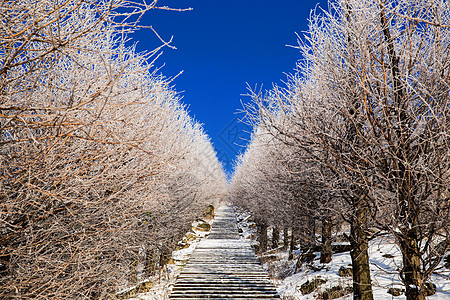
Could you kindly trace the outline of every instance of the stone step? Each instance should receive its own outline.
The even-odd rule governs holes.
[[[277,294],[273,293],[269,294],[261,293],[247,293],[249,294],[237,293],[235,294],[231,293],[225,294],[221,293],[211,294],[207,294],[200,292],[198,293],[172,293],[170,297],[170,299],[188,298],[195,299],[200,299],[204,298],[209,299],[223,298],[230,299],[240,298],[249,299],[268,299],[266,298],[275,299],[280,299],[279,297],[277,298]]]
[[[247,292],[241,292],[237,291],[233,292],[228,291],[216,292],[210,292],[199,290],[198,291],[184,292],[175,291],[171,293],[170,298],[171,299],[179,297],[211,298],[236,298],[234,297],[243,298],[248,298],[252,299],[257,298],[274,298],[278,296],[276,291],[270,292],[259,291]]]
[[[241,285],[253,285],[258,286],[262,285],[266,286],[267,285],[271,286],[271,282],[269,278],[256,278],[242,279],[238,279],[214,278],[197,278],[182,278],[177,282],[175,286],[179,284],[184,286],[185,285],[196,285],[200,284],[213,285],[226,285],[230,284]]]
[[[200,294],[198,293],[205,294],[254,294],[257,292],[264,294],[271,294],[272,296],[277,293],[275,289],[274,288],[270,289],[261,289],[253,288],[249,289],[235,288],[233,289],[229,288],[223,289],[223,288],[219,290],[217,289],[191,288],[184,288],[182,289],[178,288],[174,288],[172,294]]]
[[[265,272],[247,240],[243,239],[239,234],[235,214],[232,207],[228,206],[219,208],[208,237],[198,244],[190,259],[179,275],[173,287],[170,299],[255,299],[280,299],[267,273]]]
[[[223,294],[210,295],[196,294],[190,294],[186,295],[182,294],[180,295],[176,295],[170,296],[170,299],[277,299],[279,300],[280,298],[276,296],[272,295],[256,294],[243,295]]]
[[[179,296],[181,297],[175,297],[171,299],[185,300],[189,300],[196,299],[200,298],[200,299],[204,298],[208,299],[225,300],[233,299],[238,300],[244,300],[253,299],[250,297],[251,298],[245,297],[238,297],[233,295],[232,297],[222,297],[224,298],[208,296],[209,297],[185,297]],[[268,299],[277,300],[281,299],[278,297],[273,297],[265,298],[265,297],[262,299]],[[260,298],[262,297],[258,297],[256,298]]]
[[[220,280],[224,281],[226,280],[238,282],[244,282],[242,281],[251,282],[257,280],[258,283],[262,280],[270,280],[268,276],[265,276],[262,274],[258,276],[253,275],[251,276],[241,274],[238,276],[234,277],[223,275],[215,274],[217,275],[209,274],[191,274],[181,275],[180,273],[179,279],[199,279],[205,281]]]
[[[247,283],[249,284],[241,283],[236,283],[226,282],[219,284],[216,282],[211,283],[205,282],[189,283],[185,283],[179,282],[181,283],[177,283],[177,285],[174,289],[174,290],[179,289],[183,289],[195,287],[202,287],[200,288],[207,287],[213,289],[223,289],[224,287],[229,288],[237,288],[248,289],[252,288],[259,289],[269,289],[273,290],[273,288],[267,286],[267,283]]]

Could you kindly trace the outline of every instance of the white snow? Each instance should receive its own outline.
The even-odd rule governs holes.
[[[338,254],[333,254],[332,261],[328,264],[319,263],[320,253],[315,253],[315,258],[311,265],[320,271],[315,271],[305,263],[297,273],[282,279],[275,279],[274,281],[280,294],[283,298],[307,300],[308,299],[318,299],[319,293],[334,286],[352,286],[352,277],[341,277],[337,274],[340,267],[351,267],[351,260],[349,252],[345,252]],[[373,240],[369,244],[369,252],[372,284],[374,299],[387,300],[405,300],[406,298],[403,294],[399,296],[395,297],[387,292],[389,288],[394,288],[405,289],[400,280],[398,270],[401,268],[402,260],[400,251],[394,243],[393,239],[389,237],[384,237]],[[438,274],[432,274],[432,281],[436,286],[437,290],[435,295],[429,297],[426,299],[435,300],[450,299],[450,269],[441,268]],[[301,295],[300,286],[309,280],[310,282],[315,278],[325,279],[327,282],[322,285],[315,291],[306,295]],[[272,264],[285,265],[292,274],[295,266],[295,259],[289,262],[287,259],[288,252],[284,252],[284,258],[280,261],[263,264],[268,270],[275,269]],[[337,299],[353,299],[352,295],[348,295]]]

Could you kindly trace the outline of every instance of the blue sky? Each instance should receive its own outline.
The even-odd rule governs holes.
[[[264,89],[270,89],[273,83],[280,84],[294,68],[296,61],[300,58],[299,51],[285,45],[297,45],[296,33],[301,34],[306,30],[311,10],[318,4],[323,8],[327,7],[326,1],[310,0],[279,0],[275,1],[259,0],[226,1],[200,0],[160,0],[157,5],[178,8],[192,7],[193,11],[179,12],[155,10],[145,15],[141,25],[152,25],[164,40],[168,40],[173,36],[173,44],[177,49],[164,48],[163,53],[156,63],[158,67],[163,66],[160,72],[169,78],[183,71],[182,75],[175,79],[173,83],[176,89],[183,97],[182,101],[189,107],[190,114],[203,125],[213,144],[228,174],[232,173],[232,162],[248,140],[250,128],[236,121],[244,115],[237,112],[242,108],[241,101],[246,102],[251,99],[242,95],[247,93],[247,83],[253,87],[262,85]],[[161,43],[150,30],[141,30],[132,36],[138,51],[151,50]]]

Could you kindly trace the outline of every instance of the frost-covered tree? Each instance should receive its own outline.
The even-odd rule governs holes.
[[[403,255],[403,267],[400,275],[406,287],[407,299],[424,299],[427,281],[449,246],[449,229],[446,221],[449,211],[448,191],[449,175],[449,91],[448,72],[450,31],[449,26],[450,9],[446,1],[346,1],[342,0],[333,5],[330,12],[320,16],[313,17],[307,39],[300,47],[306,60],[303,70],[308,82],[304,87],[303,95],[309,104],[302,106],[311,114],[310,129],[319,144],[336,158],[335,165],[343,169],[372,205],[384,213],[375,219],[382,228],[390,230],[394,235]],[[313,119],[327,119],[332,126],[322,130]]]
[[[0,41],[0,290],[0,298],[55,298],[59,299],[86,298],[104,298],[148,275],[161,263],[161,246],[170,247],[196,217],[200,216],[206,205],[219,201],[225,191],[225,179],[212,147],[199,125],[189,117],[169,81],[153,71],[152,60],[156,58],[159,47],[149,53],[136,53],[135,49],[126,45],[126,33],[137,29],[140,16],[148,10],[156,8],[156,0],[150,4],[138,1],[104,1],[95,2],[71,1],[16,1],[2,3],[0,10],[2,34]],[[159,214],[167,205],[173,207],[168,214]],[[209,161],[208,166],[200,164],[193,158]],[[183,180],[178,180],[176,175],[185,172]]]
[[[427,282],[449,248],[449,174],[449,72],[450,10],[447,1],[427,1],[340,0],[331,2],[328,11],[312,14],[309,28],[299,46],[303,58],[299,63],[296,72],[290,79],[285,90],[274,89],[269,96],[257,101],[257,115],[275,135],[289,136],[303,148],[305,144],[313,146],[315,158],[333,174],[337,181],[333,186],[351,206],[347,218],[352,226],[351,236],[355,299],[372,299],[367,251],[368,227],[377,227],[392,233],[403,255],[403,265],[399,274],[405,286],[407,299],[424,299],[427,292]],[[274,121],[280,114],[288,116],[282,126]]]
[[[312,250],[316,247],[315,226],[316,221],[320,221],[328,226],[329,234],[323,241],[323,245],[321,245],[323,262],[329,262],[331,258],[331,217],[334,205],[325,206],[324,202],[330,203],[331,197],[330,190],[325,183],[322,171],[320,167],[304,149],[292,146],[290,137],[269,131],[274,129],[261,121],[252,136],[251,142],[246,151],[238,160],[235,173],[230,186],[230,194],[235,204],[242,207],[251,212],[258,223],[284,228],[292,228],[292,233],[301,239],[301,246],[304,251]],[[278,118],[278,124],[280,127],[282,118]]]

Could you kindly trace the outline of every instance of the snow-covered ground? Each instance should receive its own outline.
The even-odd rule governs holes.
[[[348,287],[352,287],[352,282],[351,277],[343,277],[339,276],[339,269],[342,267],[347,268],[351,266],[351,260],[349,252],[343,252],[345,253],[335,254],[331,263],[327,264],[320,264],[319,259],[321,253],[315,253],[315,260],[309,264],[304,264],[297,273],[281,280],[275,280],[279,293],[284,297],[290,299],[317,299],[322,292],[335,286]],[[400,280],[398,271],[401,266],[401,255],[399,250],[389,238],[379,238],[369,243],[369,251],[374,298],[382,300],[395,299],[401,300],[406,299],[403,293],[399,296],[394,296],[388,293],[389,288],[396,288],[401,291],[404,288]],[[450,299],[450,270],[446,269],[441,269],[438,274],[433,274],[432,281],[436,286],[436,294],[428,297],[428,299]],[[322,279],[326,281],[316,290],[309,294],[303,295],[300,288],[305,282],[312,281],[318,278]],[[295,260],[290,264],[286,264],[287,260],[287,254],[285,254],[283,259],[273,264],[283,264],[290,268],[295,268]],[[352,294],[336,299],[353,299]],[[266,268],[270,269],[274,267],[266,264]]]
[[[173,251],[171,261],[163,271],[159,274],[154,276],[148,280],[151,284],[152,288],[146,292],[140,293],[133,297],[127,299],[132,300],[165,300],[169,299],[169,295],[177,277],[200,241],[208,235],[210,231],[196,230],[197,226],[204,222],[194,222],[192,225],[192,231],[188,232],[180,243],[185,244],[185,248]],[[213,221],[205,221],[211,225]]]
[[[263,264],[273,279],[278,291],[283,299],[298,299],[305,300],[320,299],[323,292],[337,286],[344,287],[352,287],[352,277],[339,276],[339,268],[351,268],[351,260],[349,252],[334,254],[329,264],[320,264],[320,253],[315,253],[315,258],[310,263],[305,263],[294,273],[297,259],[288,260],[288,251],[283,251],[271,251],[265,256],[270,258]],[[372,240],[369,245],[369,251],[374,298],[378,300],[402,300],[406,299],[403,292],[398,296],[394,296],[388,293],[389,288],[396,288],[401,292],[404,288],[399,277],[399,271],[402,262],[401,253],[391,237],[385,236]],[[441,265],[437,273],[432,275],[432,281],[436,286],[436,294],[427,298],[431,300],[439,300],[450,299],[450,270]],[[239,224],[243,237],[254,240],[256,229],[247,213],[241,212],[238,216]],[[300,287],[309,281],[320,284],[313,292],[303,294]],[[335,299],[353,299],[351,293]],[[296,251],[296,256],[300,256],[300,251]]]

